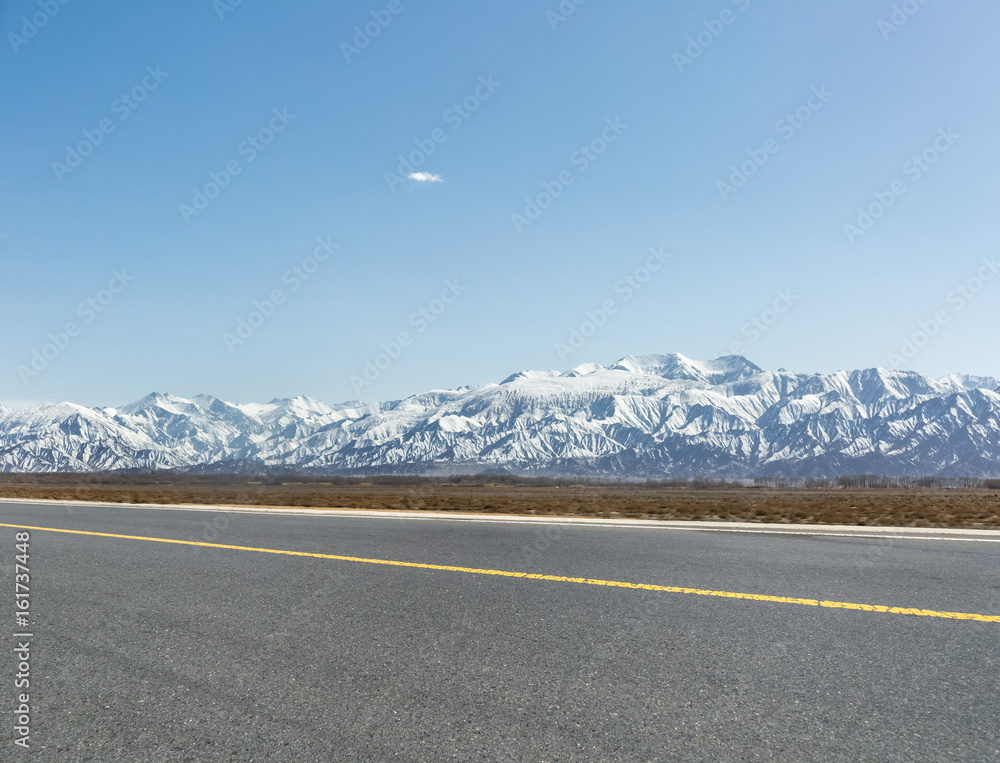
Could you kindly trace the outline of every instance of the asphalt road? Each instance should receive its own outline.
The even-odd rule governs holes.
[[[332,517],[0,503],[1,523],[250,547],[229,548],[30,530],[31,749],[18,749],[12,712],[0,720],[0,759],[58,761],[629,761],[696,760],[715,761],[1000,760],[1000,623],[831,607],[254,551],[258,548],[434,565],[996,616],[1000,614],[1000,542],[706,532],[655,527],[348,516]],[[14,592],[15,528],[0,526],[0,564],[4,589]],[[1,702],[15,708],[17,658],[9,648]],[[7,595],[6,642],[15,641],[13,594]]]

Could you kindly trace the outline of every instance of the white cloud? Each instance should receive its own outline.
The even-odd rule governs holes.
[[[438,182],[444,182],[443,178],[439,175],[425,172],[416,172],[408,174],[407,178],[420,182],[429,182],[433,183]]]

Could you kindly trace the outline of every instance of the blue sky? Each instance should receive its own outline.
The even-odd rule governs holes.
[[[6,138],[0,142],[0,400],[123,404],[154,390],[246,401],[305,394],[330,402],[397,398],[424,390],[497,381],[516,370],[611,362],[626,354],[677,352],[704,359],[738,350],[760,366],[809,372],[892,365],[937,376],[957,371],[998,377],[1000,136],[1000,8],[993,2],[843,0],[806,3],[718,0],[677,3],[525,2],[460,5],[410,1],[350,3],[177,0],[169,4],[52,2],[0,2],[0,86]]]

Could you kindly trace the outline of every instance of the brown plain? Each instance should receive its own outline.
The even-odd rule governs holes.
[[[770,488],[727,486],[723,483],[580,484],[567,480],[515,478],[515,484],[496,484],[483,477],[437,478],[399,477],[328,478],[261,478],[225,476],[136,475],[32,475],[0,474],[0,498],[76,500],[107,503],[186,504],[261,507],[340,508],[648,519],[830,524],[917,527],[1000,528],[1000,491],[991,487],[964,489],[918,488]]]

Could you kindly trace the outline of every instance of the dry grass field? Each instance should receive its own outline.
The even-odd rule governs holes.
[[[827,487],[781,489],[710,485],[705,487],[628,484],[579,485],[567,480],[521,480],[519,484],[492,484],[485,478],[465,477],[455,483],[439,479],[405,478],[260,479],[225,476],[14,475],[0,474],[0,498],[61,499],[117,503],[205,504],[231,506],[393,509],[486,513],[635,518],[658,520],[696,520],[777,523],[805,523],[926,527],[1000,528],[1000,489],[887,488],[849,489]]]

